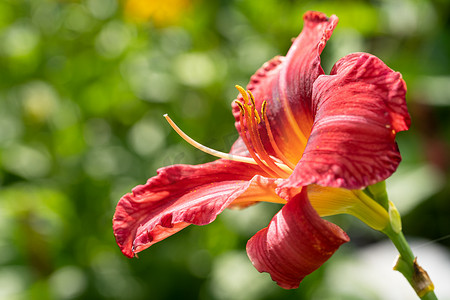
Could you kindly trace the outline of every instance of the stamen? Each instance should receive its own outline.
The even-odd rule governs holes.
[[[265,164],[267,164],[272,171],[276,173],[280,177],[287,178],[291,172],[287,173],[283,169],[279,168],[268,154],[262,144],[255,120],[253,110],[251,115],[246,115],[247,127],[249,128],[252,145],[255,147],[256,151]]]
[[[241,112],[240,124],[244,134],[242,135],[245,143],[251,155],[260,166],[263,169],[270,174],[275,173],[280,177],[288,177],[291,172],[292,174],[293,167],[288,166],[284,165],[286,168],[280,168],[273,158],[267,153],[263,145],[257,128],[261,121],[261,119],[256,108],[256,103],[254,95],[249,89],[246,93],[243,88],[237,85],[236,87],[241,94],[243,99],[250,99],[250,103],[246,102],[242,103],[238,100],[235,101]],[[261,111],[263,118],[266,110],[266,101],[264,101],[261,108]],[[245,128],[249,129],[249,133],[251,140],[251,144],[246,137]],[[277,147],[279,153],[281,153],[281,157],[285,159],[292,166],[292,165],[284,156]],[[245,117],[246,123],[247,126],[244,126],[242,117]],[[272,141],[269,140],[271,144],[275,143],[272,136]],[[270,168],[270,171],[266,168]],[[288,171],[285,170],[287,167]]]
[[[241,136],[251,156],[264,171],[274,177],[278,177],[278,175],[269,168],[256,154],[255,151],[252,146],[248,140],[246,131],[245,130],[246,127],[242,118],[239,119],[242,132]],[[247,119],[248,119],[247,114],[245,114],[246,118]],[[251,137],[251,132],[250,135]]]
[[[254,122],[257,115],[256,120],[259,124],[261,120],[256,109],[255,99],[251,91],[247,91],[247,94],[241,86],[235,86],[241,94],[244,99],[248,99],[248,96],[250,96],[251,102],[250,106],[246,103],[242,103],[238,100],[235,101],[239,108],[241,112],[240,125],[243,132],[242,137],[245,144],[249,152],[253,159],[257,162],[259,166],[269,174],[275,177],[286,177],[290,175],[281,169],[277,167],[271,158],[267,154],[264,149],[260,141],[260,137],[256,127],[258,126]],[[245,128],[250,129],[249,133],[252,143],[249,142],[247,138],[247,133],[245,132]],[[247,125],[246,127],[243,122],[244,116],[246,121]],[[255,139],[257,135],[258,139]],[[261,157],[264,161],[259,158]]]
[[[171,126],[183,139],[196,148],[204,152],[217,157],[225,159],[258,165],[263,170],[271,176],[276,177],[287,178],[292,172],[295,167],[282,153],[277,146],[272,134],[266,114],[266,101],[263,102],[261,108],[261,118],[256,107],[256,102],[254,96],[250,90],[246,92],[240,85],[235,85],[242,97],[245,103],[235,99],[235,101],[241,113],[239,120],[242,132],[241,136],[251,157],[247,157],[221,152],[205,146],[197,142],[184,133],[170,118],[166,113],[164,117]],[[266,151],[262,142],[258,129],[258,125],[261,121],[262,117],[265,123],[269,138],[272,147],[283,163],[277,158],[270,156]],[[247,130],[252,142],[247,139]],[[243,123],[245,118],[246,124]]]
[[[295,168],[295,165],[287,159],[277,145],[274,139],[273,134],[271,130],[269,121],[266,114],[266,107],[267,103],[265,100],[262,104],[261,113],[263,119],[266,127],[266,130],[268,134],[269,140],[272,146],[272,147],[276,153],[278,158],[292,170]]]

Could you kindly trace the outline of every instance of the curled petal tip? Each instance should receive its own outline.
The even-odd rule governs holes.
[[[304,21],[314,21],[319,22],[328,21],[329,19],[326,14],[316,11],[306,11],[308,12],[304,13],[303,18]]]

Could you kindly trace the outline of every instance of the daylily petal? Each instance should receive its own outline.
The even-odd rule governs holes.
[[[175,165],[164,168],[158,170],[158,175],[149,179],[145,185],[137,186],[132,192],[122,197],[117,206],[113,221],[113,228],[117,243],[124,254],[129,257],[133,257],[137,253],[175,233],[191,224],[202,225],[211,223],[216,217],[220,213],[242,194],[249,190],[245,199],[241,199],[236,205],[245,206],[247,202],[252,203],[256,199],[250,196],[254,187],[263,188],[265,184],[272,185],[274,180],[263,180],[260,175],[267,176],[258,166],[220,159],[210,163],[195,166],[187,165]]]
[[[313,85],[318,76],[324,74],[324,72],[320,64],[320,55],[324,48],[338,22],[338,18],[333,14],[329,19],[324,13],[309,11],[304,16],[304,26],[302,31],[296,39],[287,54],[285,63],[286,67],[281,70],[279,86],[279,92],[286,106],[282,110],[290,110],[294,119],[290,122],[295,122],[305,137],[309,136],[313,120],[313,112],[311,109],[311,98]]]
[[[285,57],[278,56],[263,65],[251,78],[247,88],[255,95],[256,107],[259,111],[263,101],[267,101],[267,116],[274,139],[278,147],[289,160],[295,164],[300,158],[306,143],[313,121],[313,116],[311,108],[311,94],[313,83],[318,76],[324,73],[320,65],[320,55],[338,20],[334,15],[329,18],[324,14],[317,12],[307,12],[304,16],[304,26],[302,31],[296,39]],[[264,122],[257,127],[264,146],[269,153],[274,155]],[[241,113],[237,105],[233,103],[233,113],[236,119],[235,125],[240,134],[244,134],[240,124]],[[242,101],[242,97],[237,98]]]
[[[338,61],[332,70],[331,75],[322,75],[315,81],[313,89],[313,109],[315,113],[314,124],[305,150],[291,177],[281,186],[288,187],[299,187],[315,183],[322,186],[341,187],[352,189],[358,189],[386,179],[396,170],[401,158],[395,139],[396,132],[409,129],[410,120],[405,101],[406,86],[400,73],[392,71],[379,59],[374,56],[364,53],[355,53],[347,56]]]
[[[301,192],[292,198],[272,220],[267,228],[262,229],[247,242],[247,252],[250,259],[257,270],[261,272],[268,272],[275,281],[282,287],[288,289],[297,288],[303,278],[321,266],[341,245],[350,240],[345,232],[337,226],[320,218],[309,202],[305,188]]]

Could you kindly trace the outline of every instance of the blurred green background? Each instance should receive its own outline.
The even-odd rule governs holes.
[[[411,241],[417,241],[419,260],[429,272],[443,298],[450,299],[449,284],[443,284],[450,276],[450,181],[450,2],[446,0],[315,1],[237,0],[233,1],[179,0],[58,0],[0,0],[0,299],[381,299],[415,299],[405,280],[391,269],[396,254],[391,245],[382,243],[387,239],[350,217],[340,216],[332,219],[349,233],[352,240],[318,271],[306,278],[299,289],[288,292],[276,286],[267,275],[254,270],[245,253],[246,240],[266,225],[279,207],[261,204],[243,211],[227,211],[212,224],[204,227],[191,227],[141,253],[138,260],[124,257],[115,243],[111,225],[114,208],[121,196],[154,175],[157,168],[174,163],[201,163],[215,159],[192,148],[173,132],[161,116],[167,112],[194,140],[226,152],[237,137],[229,104],[237,94],[234,84],[246,85],[251,75],[266,61],[278,54],[284,55],[302,27],[302,15],[307,9],[338,15],[340,22],[322,56],[324,70],[328,72],[336,60],[351,52],[364,51],[377,55],[390,67],[402,73],[408,85],[407,99],[413,122],[412,129],[397,136],[404,161],[398,171],[388,182],[390,196],[402,213],[405,233]],[[399,280],[394,287],[387,275]]]

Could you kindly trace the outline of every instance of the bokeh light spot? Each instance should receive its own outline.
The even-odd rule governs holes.
[[[134,33],[131,28],[127,25],[119,21],[115,20],[108,23],[104,26],[99,34],[96,39],[96,48],[99,54],[105,57],[109,58],[113,58],[118,56],[123,53],[123,52],[129,44],[131,40]]]
[[[25,56],[31,54],[35,49],[38,44],[40,38],[37,30],[33,27],[25,20],[21,20],[8,27],[4,32],[0,34],[0,53],[6,56],[15,57]]]
[[[112,16],[116,12],[118,5],[117,0],[87,0],[86,4],[92,15],[98,19],[104,20]]]
[[[49,280],[50,285],[53,292],[58,299],[71,299],[76,297],[80,295],[85,289],[87,285],[87,280],[86,276],[83,271],[79,268],[74,266],[67,266],[57,270],[56,272],[52,274]]]
[[[144,119],[135,124],[132,128],[128,135],[128,139],[132,147],[138,155],[147,156],[152,154],[159,149],[161,149],[164,144],[166,136],[161,127],[157,122],[152,121]]]
[[[33,81],[28,83],[21,87],[21,93],[22,103],[25,115],[33,120],[37,122],[43,122],[47,120],[57,111],[59,102],[59,98],[55,90],[48,83],[41,81]]]
[[[201,87],[209,85],[215,81],[217,75],[217,71],[214,63],[210,56],[205,53],[191,53],[179,55],[174,63],[174,70],[181,82],[187,85],[197,87]]]
[[[267,273],[263,274],[259,273],[252,265],[245,252],[246,251],[230,251],[217,258],[214,262],[210,287],[213,294],[218,300],[256,300],[261,298],[275,288],[272,281]]]
[[[4,151],[1,159],[4,168],[10,172],[28,179],[43,177],[47,175],[50,170],[51,164],[48,154],[42,150],[35,147],[31,147],[20,144],[14,144],[8,146]]]

